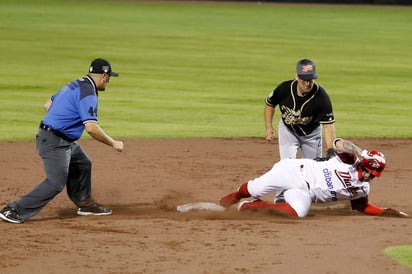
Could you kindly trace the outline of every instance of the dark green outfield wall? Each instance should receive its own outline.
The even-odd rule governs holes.
[[[366,4],[375,5],[373,4],[380,5],[412,5],[412,0],[278,0],[263,0],[259,2],[263,2],[294,3],[310,3],[331,4]]]

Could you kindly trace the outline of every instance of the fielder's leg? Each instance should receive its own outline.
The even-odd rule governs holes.
[[[318,126],[313,132],[306,136],[300,136],[299,139],[301,144],[302,158],[313,159],[317,157],[322,157],[322,126]]]
[[[280,157],[281,160],[286,159],[295,159],[297,156],[297,152],[300,146],[299,140],[298,139],[286,126],[282,120],[280,120],[278,127],[278,142]]]

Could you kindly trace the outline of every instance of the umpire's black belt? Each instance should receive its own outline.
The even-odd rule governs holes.
[[[39,128],[52,133],[57,136],[69,142],[74,142],[75,140],[68,137],[62,133],[58,131],[47,125],[46,125],[42,122],[41,121]]]

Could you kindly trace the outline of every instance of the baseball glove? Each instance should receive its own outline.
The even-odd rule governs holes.
[[[408,214],[404,213],[405,212],[400,211],[390,208],[385,208],[383,212],[380,216],[387,217],[409,217]]]
[[[335,156],[335,153],[333,148],[329,148],[327,151],[327,153],[325,157],[317,157],[313,160],[318,161],[326,161]]]

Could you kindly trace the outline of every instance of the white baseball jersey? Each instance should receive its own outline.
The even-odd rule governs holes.
[[[356,166],[343,163],[338,157],[334,157],[328,161],[318,162],[311,160],[301,161],[301,168],[303,177],[309,185],[310,189],[309,189],[311,198],[313,202],[327,202],[336,201],[342,199],[352,200],[367,196],[370,191],[370,184],[367,182],[361,182],[358,178],[359,175]]]
[[[353,165],[344,163],[338,156],[326,161],[320,162],[309,159],[288,159],[282,160],[276,163],[271,170],[259,177],[248,182],[248,190],[252,197],[258,198],[272,192],[283,194],[286,202],[293,207],[300,217],[306,216],[310,209],[312,202],[327,202],[336,201],[340,199],[352,200],[367,197],[370,191],[370,186],[368,182],[363,182],[359,181],[359,173],[357,169],[358,160],[355,161]]]

